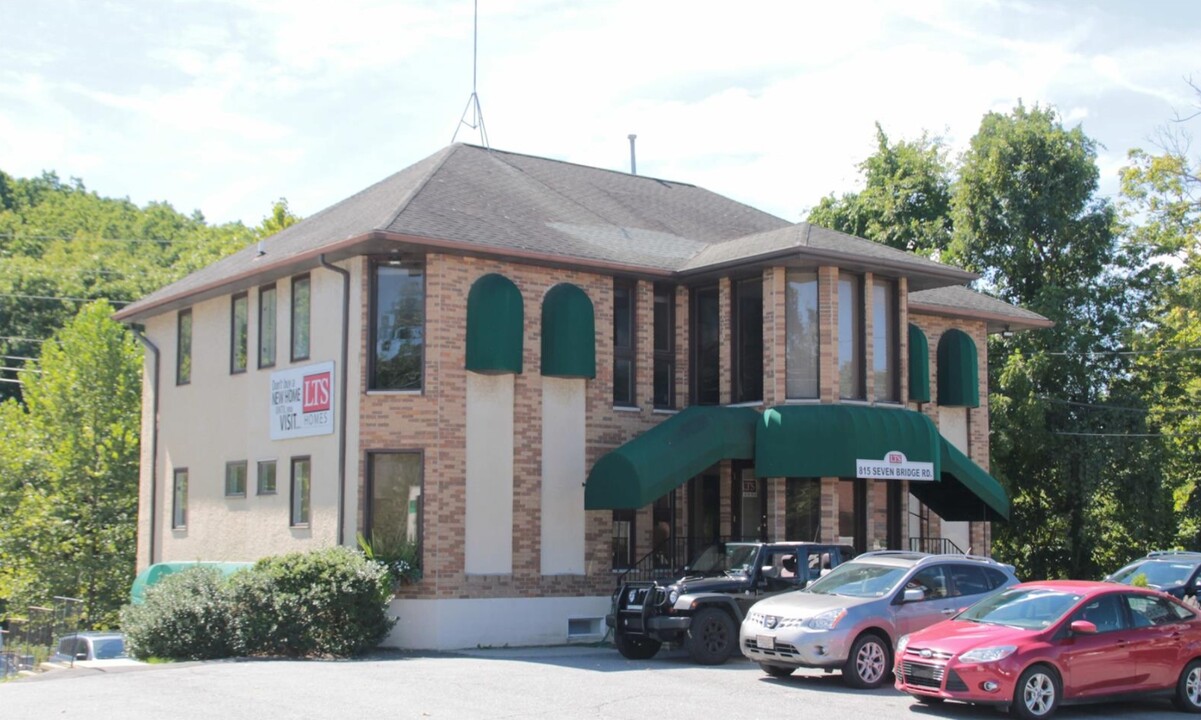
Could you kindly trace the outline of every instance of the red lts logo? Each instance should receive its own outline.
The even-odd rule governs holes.
[[[319,412],[330,410],[331,400],[332,373],[324,372],[303,377],[303,413]]]
[[[889,453],[887,456],[887,462],[891,464],[899,464],[904,462],[904,455],[900,453]]]

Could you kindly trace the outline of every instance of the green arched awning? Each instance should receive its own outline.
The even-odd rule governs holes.
[[[939,341],[937,353],[937,372],[938,404],[942,406],[979,407],[979,383],[976,345],[969,335],[959,329],[952,329],[943,333]]]
[[[721,460],[730,459],[749,459],[754,457],[756,428],[761,416],[756,410],[744,407],[691,406],[600,458],[589,473],[585,487],[585,509],[630,509],[644,507]]]
[[[900,408],[881,408],[838,404],[775,406],[765,412],[756,436],[755,473],[760,477],[856,477],[859,459],[882,461],[890,452],[901,451],[910,462],[934,463],[937,474],[939,434],[932,421],[922,413]]]
[[[942,438],[940,451],[941,469],[940,483],[910,483],[910,492],[943,519],[951,521],[992,521],[1009,519],[1010,503],[1007,495],[1000,483],[949,442]]]
[[[928,341],[923,331],[917,326],[911,323],[908,327],[908,397],[910,401],[922,403],[929,402],[931,398],[930,387],[929,356]]]
[[[569,283],[562,283],[551,288],[544,298],[542,308],[541,373],[545,376],[584,378],[594,378],[596,374],[594,309],[591,301],[583,290]]]
[[[494,273],[482,276],[472,285],[467,299],[466,370],[484,374],[521,373],[523,352],[523,301],[520,291],[512,281],[502,275]]]

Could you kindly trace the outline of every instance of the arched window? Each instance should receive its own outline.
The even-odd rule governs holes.
[[[523,300],[520,291],[512,281],[500,274],[488,274],[477,279],[470,289],[467,301],[466,370],[484,374],[522,373],[523,348]]]

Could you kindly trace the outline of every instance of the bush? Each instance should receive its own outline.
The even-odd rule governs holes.
[[[121,623],[129,644],[131,654],[141,658],[156,657],[183,659],[209,659],[227,657],[233,654],[236,644],[231,618],[233,604],[228,586],[220,571],[214,568],[200,566],[168,576],[146,591],[144,604],[125,606],[121,612]]]
[[[391,596],[391,578],[384,567],[347,548],[336,547],[316,551],[266,558],[224,580],[217,569],[200,567],[172,575],[148,589],[143,606],[127,606],[122,612],[122,622],[134,655],[182,659],[209,659],[236,655],[353,656],[377,646],[396,621],[387,615],[387,604]]]

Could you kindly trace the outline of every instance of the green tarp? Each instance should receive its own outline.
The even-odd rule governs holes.
[[[138,573],[132,584],[130,596],[132,605],[140,605],[144,601],[147,588],[155,584],[168,575],[199,566],[215,567],[227,576],[239,570],[249,567],[254,563],[242,562],[177,561],[152,564]]]

